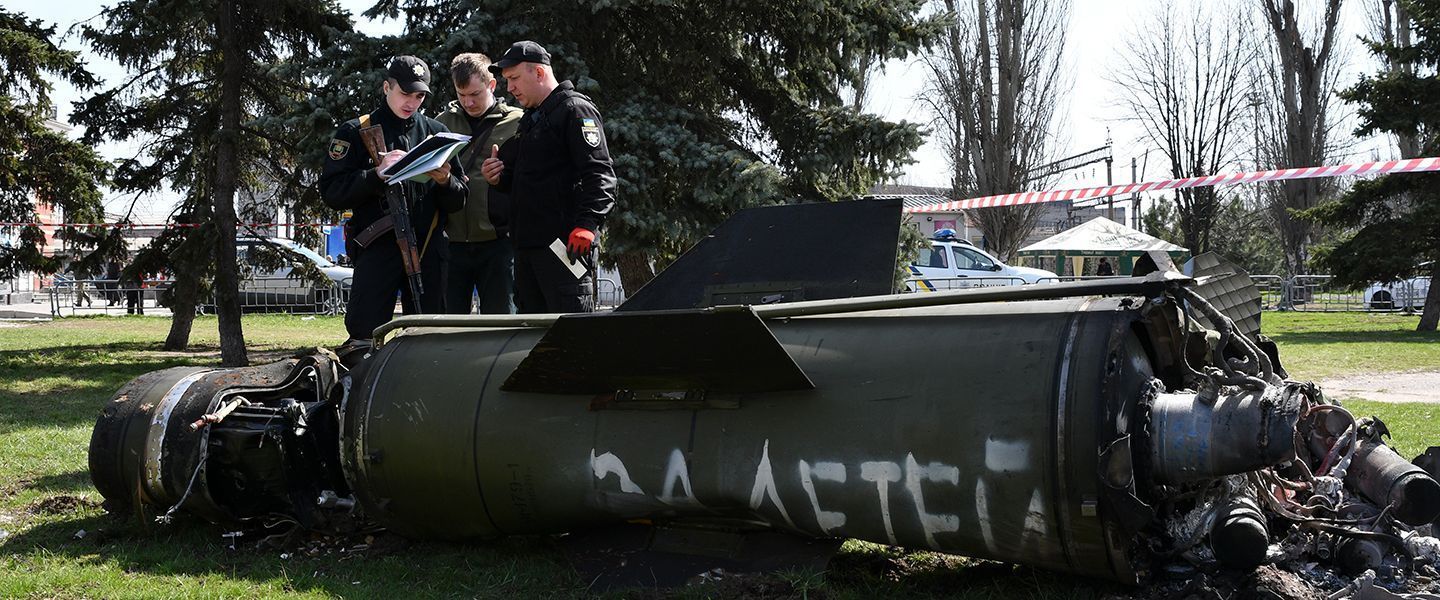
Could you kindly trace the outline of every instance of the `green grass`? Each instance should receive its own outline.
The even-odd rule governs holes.
[[[1409,460],[1424,452],[1426,448],[1440,444],[1440,404],[1414,403],[1405,403],[1401,404],[1377,402],[1358,399],[1345,399],[1340,403],[1356,417],[1377,416],[1382,420],[1391,433],[1390,443],[1401,456]]]
[[[584,589],[546,538],[517,538],[478,544],[411,544],[395,539],[405,547],[354,559],[340,554],[281,558],[281,550],[258,550],[252,545],[230,550],[216,527],[196,522],[148,530],[128,520],[117,521],[104,513],[88,477],[86,451],[98,408],[125,382],[145,372],[180,365],[212,365],[218,363],[218,339],[214,317],[197,319],[190,352],[178,353],[159,350],[170,323],[166,318],[70,318],[44,324],[0,328],[0,520],[0,528],[10,535],[0,546],[0,598],[101,597],[365,597],[462,596],[467,597],[574,596]],[[252,362],[262,362],[316,345],[333,345],[345,339],[341,318],[247,315],[244,328]]]
[[[1353,374],[1440,370],[1440,332],[1415,332],[1419,317],[1395,314],[1274,312],[1267,312],[1262,315],[1261,330],[1279,345],[1281,361],[1293,379],[1313,380]]]
[[[411,542],[383,535],[384,546],[358,556],[331,551],[314,556],[242,544],[230,550],[219,528],[187,517],[168,527],[146,526],[106,515],[88,477],[86,451],[98,408],[124,383],[145,372],[175,366],[217,364],[218,342],[214,317],[197,319],[190,352],[160,351],[170,321],[151,317],[71,318],[20,327],[0,327],[0,530],[8,535],[0,545],[0,598],[152,598],[156,597],[331,598],[481,597],[486,598],[585,597],[587,584],[572,571],[553,538],[531,536],[461,544]],[[867,598],[878,596],[1093,598],[1109,589],[1098,584],[1074,586],[1069,578],[1033,569],[890,548],[850,541],[828,574],[789,572],[758,578],[738,578],[673,590],[646,592],[641,597],[707,598],[716,596]],[[244,328],[252,362],[262,362],[316,345],[333,345],[345,339],[341,318],[247,315]]]
[[[86,450],[98,408],[125,382],[145,372],[173,366],[217,364],[218,346],[214,317],[197,319],[190,352],[160,351],[170,321],[151,317],[97,317],[0,328],[0,532],[0,598],[69,598],[238,597],[242,598],[585,597],[587,584],[570,569],[553,537],[520,537],[460,544],[414,543],[386,535],[376,548],[359,555],[334,551],[281,557],[282,551],[243,543],[231,550],[217,527],[188,518],[164,528],[106,516],[88,477]],[[674,590],[638,591],[613,595],[639,598],[780,597],[789,598],[959,597],[966,598],[1093,598],[1120,591],[1111,586],[1028,568],[923,552],[912,552],[852,540],[846,542],[826,573],[786,572],[759,578],[737,578]],[[1278,340],[1289,370],[1309,378],[1336,373],[1437,368],[1436,337],[1415,335],[1413,317],[1266,313],[1264,329]],[[246,316],[245,331],[253,362],[263,362],[315,345],[334,345],[345,338],[339,317]],[[1357,415],[1380,415],[1408,457],[1437,440],[1436,405],[1401,405],[1346,401]]]

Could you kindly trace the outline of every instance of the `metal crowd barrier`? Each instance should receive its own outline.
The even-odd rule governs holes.
[[[343,315],[350,300],[350,277],[327,286],[315,284],[307,279],[293,278],[247,278],[240,281],[240,311],[251,312],[294,312],[308,314]],[[215,298],[211,296],[195,307],[203,314],[213,314],[215,310]]]
[[[1420,277],[1387,284],[1373,284],[1364,289],[1356,290],[1337,287],[1329,275],[1306,275],[1290,277],[1275,275],[1252,275],[1251,279],[1260,291],[1262,309],[1322,312],[1347,311],[1385,312],[1417,312],[1422,311],[1429,283]],[[94,314],[169,314],[167,291],[171,280],[146,280],[139,286],[110,279],[75,280],[57,277],[52,285],[38,291],[40,296],[47,296],[51,315],[55,317]],[[291,278],[256,278],[243,280],[240,292],[242,310],[249,312],[307,313],[332,315],[343,314],[350,299],[351,282],[349,278],[326,287]],[[904,281],[904,292],[962,289],[1026,284],[1020,277],[911,277]],[[625,300],[625,289],[615,279],[599,278],[596,282],[596,310],[613,309]],[[1099,279],[1104,276],[1068,276],[1039,279],[1037,284]],[[214,314],[214,297],[204,299],[196,306],[199,314]]]
[[[48,297],[51,315],[55,317],[94,314],[148,314],[169,314],[159,301],[159,291],[170,284],[168,280],[146,280],[138,284],[111,279],[86,279],[76,280],[57,276],[52,284],[41,292]]]
[[[54,284],[47,289],[51,315],[56,317],[95,314],[170,314],[168,291],[172,280],[148,280],[139,286],[114,280],[98,279],[74,280],[57,278]],[[242,312],[314,313],[332,315],[344,313],[349,300],[351,283],[349,278],[328,286],[316,286],[305,280],[286,278],[252,278],[243,280],[239,292]],[[215,310],[214,297],[201,298],[196,307],[197,314],[213,314]]]
[[[306,279],[282,277],[243,278],[239,290],[241,310],[246,312],[291,313],[306,313],[331,315],[344,314],[350,298],[351,278],[325,285],[317,285]],[[214,312],[215,302],[212,296],[199,304],[196,309],[203,314]]]
[[[1364,300],[1367,306],[1367,310],[1376,311],[1384,311],[1389,310],[1411,312],[1422,312],[1429,290],[1429,281],[1423,278],[1413,278],[1389,284],[1372,285],[1365,290]]]
[[[1322,312],[1341,311],[1396,312],[1414,312],[1422,310],[1428,286],[1423,279],[1415,278],[1385,284],[1377,283],[1358,290],[1339,287],[1334,284],[1332,275],[1301,275],[1281,280],[1281,290],[1275,308],[1285,310]]]
[[[1428,286],[1421,277],[1389,283],[1373,283],[1361,289],[1351,289],[1335,285],[1333,275],[1304,275],[1289,277],[1277,275],[1252,275],[1251,279],[1260,291],[1262,310],[1287,310],[1315,312],[1417,312],[1423,309]]]
[[[595,306],[596,310],[606,310],[615,308],[625,300],[625,292],[623,287],[618,284],[615,280],[608,278],[598,278],[596,281],[596,291]]]
[[[1285,292],[1285,278],[1277,275],[1251,275],[1251,280],[1260,292],[1261,310],[1274,310],[1279,308]]]

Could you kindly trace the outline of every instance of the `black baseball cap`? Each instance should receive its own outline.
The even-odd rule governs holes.
[[[430,80],[430,68],[422,61],[415,56],[401,55],[391,60],[386,73],[387,77],[395,80],[403,91],[407,93],[424,92],[430,92],[429,84]]]
[[[527,62],[549,65],[551,61],[550,54],[541,46],[537,43],[532,41],[521,41],[513,44],[502,56],[499,60],[491,64],[488,69],[492,74],[500,75],[503,69],[522,63]]]

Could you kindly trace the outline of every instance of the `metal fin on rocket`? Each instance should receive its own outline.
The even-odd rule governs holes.
[[[812,389],[814,385],[750,307],[726,307],[719,309],[568,315],[560,317],[501,387],[506,391],[567,394],[600,394],[628,390],[701,390],[714,393],[748,393]]]
[[[830,299],[891,294],[893,285],[902,202],[898,199],[886,199],[760,207],[737,212],[630,297],[615,311],[623,312]]]

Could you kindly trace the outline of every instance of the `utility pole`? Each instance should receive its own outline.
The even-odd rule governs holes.
[[[1113,156],[1107,156],[1105,160],[1106,164],[1106,185],[1109,186],[1113,185]],[[1108,220],[1115,221],[1115,197],[1113,195],[1107,196],[1108,212]]]
[[[1109,186],[1113,185],[1113,154],[1107,153],[1105,158],[1106,168],[1106,185]],[[1113,222],[1115,218],[1114,196],[1110,194],[1107,198],[1108,213],[1107,218]],[[1105,145],[1107,149],[1113,147],[1113,141],[1108,126],[1106,129],[1107,136]]]
[[[1131,213],[1132,229],[1141,230],[1140,200],[1140,195],[1138,191],[1132,192],[1131,204]],[[1131,169],[1132,183],[1138,183],[1137,162],[1137,158],[1132,156],[1131,165]]]

